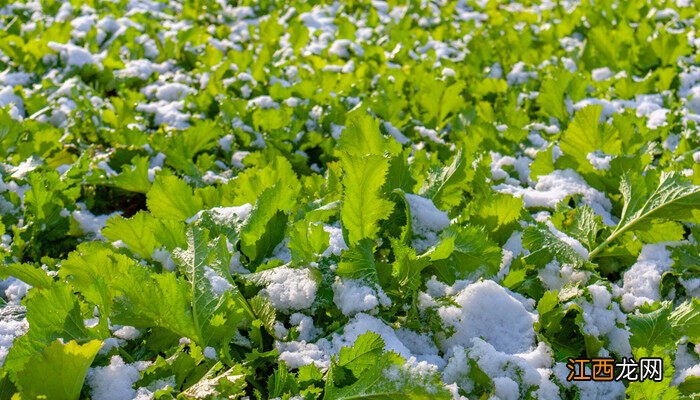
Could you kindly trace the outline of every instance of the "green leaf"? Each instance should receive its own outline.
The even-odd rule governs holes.
[[[290,187],[292,192],[297,192],[300,188],[300,184],[292,166],[286,158],[279,156],[275,156],[266,162],[263,167],[253,168],[248,168],[242,173],[240,173],[234,181],[230,181],[226,188],[229,192],[230,199],[227,199],[228,204],[232,205],[255,204],[264,191],[274,186],[283,184]],[[286,203],[284,210],[295,203]]]
[[[8,111],[4,109],[0,109],[0,152],[5,156],[8,152],[10,153],[14,151],[17,142],[23,130],[22,125],[17,123],[10,115]],[[3,37],[3,42],[7,40],[7,36]]]
[[[667,348],[673,344],[675,335],[669,319],[672,309],[670,303],[663,303],[659,309],[648,313],[637,313],[629,315],[627,323],[632,334],[630,338],[630,344],[634,349],[641,348],[646,348],[651,349],[657,346],[663,348]]]
[[[211,239],[208,229],[192,226],[187,233],[188,249],[176,249],[173,254],[176,262],[181,269],[182,274],[188,279],[193,327],[192,328],[196,334],[195,339],[204,346],[214,343],[225,338],[233,337],[234,332],[230,329],[243,320],[242,309],[233,310],[229,291],[237,293],[236,287],[232,285],[231,289],[223,294],[216,294],[207,275],[206,269],[210,268],[222,278],[231,281],[228,262],[228,252],[225,244],[220,237]]]
[[[119,291],[118,281],[122,279],[124,275],[131,273],[134,268],[138,268],[136,262],[128,257],[117,253],[103,244],[95,242],[89,242],[80,245],[63,263],[59,275],[68,282],[88,300],[99,307],[103,315],[110,315],[113,302]],[[102,322],[106,325],[106,319],[102,318]]]
[[[303,384],[309,382],[319,382],[323,380],[323,376],[320,370],[316,365],[312,364],[308,364],[300,367],[299,368],[297,375],[299,383]]]
[[[115,282],[120,294],[116,297],[111,318],[111,323],[128,325],[140,328],[146,328],[161,327],[179,336],[196,339],[199,333],[194,327],[191,306],[191,299],[188,287],[172,273],[160,274],[152,273],[147,269],[136,265],[125,275]]]
[[[590,105],[576,112],[573,120],[563,134],[560,141],[560,148],[565,155],[575,159],[579,171],[594,171],[586,156],[590,153],[599,150],[604,151],[608,154],[619,154],[621,145],[620,137],[611,125],[599,123],[602,106],[598,105]]]
[[[474,213],[469,216],[469,222],[475,224],[484,226],[491,237],[500,242],[506,240],[514,228],[518,227],[517,222],[520,217],[523,210],[523,201],[521,198],[499,193],[494,193],[473,203],[475,207]]]
[[[430,259],[426,257],[417,258],[415,249],[409,247],[397,240],[392,240],[392,246],[395,258],[392,274],[396,280],[400,291],[407,293],[418,290],[422,283],[421,277],[421,273],[430,263]],[[453,239],[451,242],[454,243]]]
[[[418,377],[405,370],[401,369],[402,359],[397,356],[391,357],[385,354],[377,360],[372,368],[366,371],[352,384],[338,388],[334,385],[336,377],[342,369],[332,366],[328,374],[324,399],[333,400],[368,399],[402,400],[407,399],[413,400],[452,399],[451,395],[442,385],[437,374],[430,374]],[[391,374],[392,379],[387,378],[387,374]]]
[[[274,324],[276,320],[276,310],[268,298],[260,295],[256,295],[249,301],[252,311],[255,315],[263,324],[267,330],[271,335],[274,334]]]
[[[463,193],[468,190],[468,186],[474,177],[474,171],[470,168],[469,164],[460,149],[453,158],[451,163],[445,167],[434,177],[427,182],[427,186],[421,191],[421,195],[432,199],[434,204],[441,209],[445,209],[459,205],[463,199]]]
[[[142,257],[150,257],[157,246],[160,243],[156,240],[153,227],[157,223],[154,217],[146,211],[140,211],[132,217],[128,219],[121,216],[115,216],[110,218],[101,232],[103,236],[112,241],[120,240],[130,249]]]
[[[700,393],[700,377],[696,376],[687,376],[685,380],[678,385],[678,389],[682,394],[687,395],[691,395],[695,394]]]
[[[458,226],[452,225],[442,233],[443,240],[452,240],[454,244],[445,243],[438,244],[436,248],[446,245],[442,250],[447,252],[453,247],[451,254],[448,258],[439,260],[428,253],[424,254],[433,257],[434,261],[430,271],[447,283],[452,283],[458,279],[475,279],[479,277],[490,277],[498,273],[502,257],[502,252],[500,247],[490,239],[482,227],[476,226]]]
[[[388,169],[388,161],[382,156],[367,156],[363,157],[344,155],[342,161],[345,173],[344,184],[344,197],[341,212],[341,219],[344,227],[348,232],[349,244],[355,244],[359,241],[366,238],[374,239],[379,229],[379,221],[387,217],[393,209],[393,203],[381,197],[381,189],[385,181],[385,177]]]
[[[529,255],[525,257],[528,263],[537,266],[543,266],[548,263],[555,257],[562,263],[569,263],[578,266],[585,264],[587,260],[568,244],[553,234],[547,227],[541,226],[530,226],[524,230],[522,238],[523,246],[531,251]]]
[[[371,240],[365,239],[352,246],[341,254],[341,259],[335,272],[340,276],[344,276],[355,279],[363,279],[372,282],[377,282],[377,272],[375,264],[374,255],[375,243]]]
[[[38,261],[42,256],[47,255],[56,257],[64,255],[71,248],[71,240],[65,240],[70,228],[69,219],[64,216],[63,211],[67,207],[72,207],[80,194],[80,186],[64,182],[56,171],[41,171],[37,169],[31,172],[28,179],[31,188],[27,191],[24,198],[25,222],[29,228],[31,236],[29,241],[30,249],[29,255]]]
[[[341,135],[338,142],[338,149],[347,154],[353,156],[361,157],[369,155],[383,155],[388,149],[388,141],[383,136],[379,128],[379,121],[362,110],[357,110],[348,117],[346,126]]]
[[[324,399],[335,400],[366,399],[401,400],[414,400],[451,399],[451,395],[446,389],[439,387],[437,383],[432,385],[432,387],[425,387],[411,380],[410,376],[401,377],[406,381],[403,385],[389,380],[375,372],[363,375],[354,385],[342,388],[337,390],[333,389],[327,389]]]
[[[596,215],[592,208],[586,205],[575,208],[574,218],[575,220],[570,233],[590,251],[591,251],[596,244],[598,232],[602,229],[602,219],[600,216]]]
[[[5,279],[11,276],[20,280],[35,288],[44,289],[48,288],[52,284],[53,280],[43,269],[34,267],[33,265],[16,263],[5,265],[0,267],[0,278]]]
[[[652,221],[659,219],[688,222],[696,222],[700,220],[700,186],[693,185],[674,172],[663,172],[657,187],[653,189],[649,186],[648,179],[641,177],[633,177],[628,174],[623,175],[620,185],[620,190],[624,199],[624,206],[620,220],[610,236],[590,253],[591,260],[621,235],[628,231],[648,228]]]
[[[385,344],[381,336],[371,331],[363,334],[358,337],[352,347],[345,347],[341,348],[338,354],[336,363],[338,366],[345,367],[351,370],[355,376],[359,376],[364,371],[373,367],[377,360],[383,352]]]
[[[675,261],[673,268],[677,271],[687,274],[696,274],[700,273],[700,245],[687,245],[674,247],[672,251],[673,258]]]
[[[667,172],[662,174],[657,188],[650,192],[637,180],[633,180],[628,176],[624,176],[621,182],[620,190],[625,200],[625,205],[619,226],[629,229],[633,226],[658,218],[692,222],[696,221],[696,215],[694,211],[700,208],[700,186],[693,185],[676,172]]]
[[[241,251],[252,260],[259,260],[268,255],[283,238],[287,220],[286,215],[282,212],[289,208],[291,204],[294,204],[297,193],[293,187],[279,183],[264,190],[256,202],[252,212],[243,225],[240,232]]]
[[[202,207],[202,203],[201,199],[195,197],[191,187],[184,181],[175,176],[158,175],[147,195],[147,202],[148,208],[155,217],[166,219],[174,219],[179,221],[183,221],[195,215]]]
[[[682,241],[685,237],[685,230],[683,224],[674,221],[654,220],[646,224],[635,228],[634,231],[635,236],[643,243],[655,243],[667,241]]]
[[[644,357],[655,357],[662,358],[663,368],[663,374],[662,381],[659,382],[649,379],[639,382],[630,382],[627,388],[626,393],[627,398],[633,400],[659,399],[660,400],[675,400],[681,398],[679,388],[671,385],[675,371],[672,360],[664,351],[663,347],[655,347],[653,348],[642,348],[634,351],[634,356],[638,359]]]
[[[446,399],[452,398],[440,381],[438,374],[432,373],[416,375],[403,367],[404,361],[401,357],[391,352],[383,353],[385,343],[379,334],[368,332],[359,336],[352,347],[342,347],[337,357],[333,360],[327,375],[324,399],[359,399],[363,398],[374,399]],[[392,376],[390,380],[386,375]]]
[[[674,329],[674,333],[679,336],[688,336],[690,341],[694,343],[700,342],[700,300],[697,298],[692,298],[678,306],[669,316],[670,321]]]
[[[551,146],[546,149],[542,150],[537,153],[533,162],[530,166],[530,174],[529,178],[533,180],[537,180],[539,176],[545,175],[549,174],[555,170],[554,161],[552,156],[552,152],[553,146]]]
[[[438,118],[438,126],[442,127],[446,120],[464,105],[465,103],[462,93],[466,86],[465,81],[458,81],[445,89],[440,100],[438,102],[440,108]]]
[[[690,52],[690,49],[686,41],[682,40],[678,34],[667,32],[659,32],[660,33],[651,43],[651,47],[661,61],[663,65],[673,65],[678,58]]]
[[[82,316],[76,296],[68,285],[56,282],[45,289],[34,289],[30,291],[24,301],[27,311],[26,318],[30,328],[26,334],[16,339],[9,351],[3,367],[12,373],[19,373],[27,362],[38,353],[50,342],[58,338],[69,340],[74,339],[80,341],[86,339],[90,336],[85,328]]]
[[[691,342],[697,342],[700,338],[700,300],[693,298],[673,309],[671,302],[665,302],[656,310],[646,313],[631,314],[628,318],[628,325],[632,334],[630,342],[634,349],[641,348],[651,349],[656,347],[665,348],[671,348],[677,340],[684,336],[688,337]]]
[[[149,165],[149,158],[137,156],[131,159],[131,165],[125,164],[122,168],[120,175],[115,176],[108,180],[111,184],[119,188],[129,191],[141,193],[147,193],[152,185],[148,175]]]
[[[473,89],[474,93],[479,96],[483,97],[491,93],[506,93],[508,89],[508,85],[506,80],[502,79],[489,78],[485,78],[485,79],[478,81]]]
[[[294,375],[288,371],[286,365],[282,362],[280,362],[277,367],[267,381],[267,386],[270,398],[280,397],[285,394],[296,394],[298,391],[298,386]]]
[[[543,81],[540,88],[536,101],[539,106],[548,116],[552,116],[562,121],[566,121],[569,116],[565,102],[565,97],[568,87],[575,75],[566,70],[561,70],[557,75],[552,78]]]
[[[293,109],[285,107],[281,109],[257,109],[252,113],[253,125],[257,131],[274,131],[289,126],[292,116],[293,118]]]
[[[554,353],[555,360],[560,361],[565,360],[573,355],[585,354],[587,345],[585,336],[584,338],[579,327],[580,316],[582,311],[578,305],[571,303],[564,305],[560,299],[558,291],[550,291],[544,293],[538,303],[537,307],[540,317],[536,324],[540,326],[538,330],[544,336],[551,345]]]
[[[200,120],[180,134],[168,136],[165,140],[164,147],[162,151],[166,156],[166,163],[181,171],[186,171],[190,168],[192,160],[198,153],[213,148],[216,144],[216,140],[223,135],[223,129],[213,121],[209,120]]]
[[[171,219],[163,219],[155,221],[151,226],[151,229],[158,244],[162,244],[167,249],[173,249],[177,247],[182,247],[186,245],[186,239],[185,224],[184,222]]]
[[[290,239],[289,243],[289,247],[292,255],[292,259],[301,263],[313,261],[328,247],[330,234],[325,231],[322,223],[314,223],[304,219],[297,222],[293,225],[289,234]]]
[[[16,383],[22,396],[28,398],[36,398],[40,396],[50,399],[75,399],[79,398],[85,377],[94,358],[101,347],[102,341],[93,340],[80,346],[75,340],[64,344],[59,340],[55,340],[41,352],[28,359],[21,373],[17,375]]]
[[[387,175],[386,186],[387,190],[392,190],[399,189],[405,192],[412,192],[413,188],[416,184],[416,181],[411,174],[410,167],[407,161],[412,149],[406,149],[403,153],[391,158]]]

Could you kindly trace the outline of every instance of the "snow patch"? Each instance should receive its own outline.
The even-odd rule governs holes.
[[[266,296],[277,310],[286,312],[292,310],[302,310],[310,307],[314,301],[318,285],[309,269],[296,269],[285,266],[275,268],[264,271],[260,274],[260,279],[268,286],[260,292]]]
[[[334,302],[345,316],[350,316],[360,312],[367,312],[373,310],[380,305],[387,307],[391,305],[391,301],[379,286],[372,287],[365,285],[362,281],[354,279],[342,279],[336,276],[336,280],[333,285]]]
[[[661,300],[660,285],[663,273],[669,270],[674,263],[670,252],[667,248],[667,243],[657,243],[644,245],[636,263],[631,266],[623,275],[622,297],[621,304],[623,311],[630,312],[644,304]]]
[[[140,371],[146,368],[151,363],[145,362],[138,362],[131,364],[126,364],[120,356],[116,355],[111,357],[109,365],[90,369],[87,376],[87,381],[92,390],[92,398],[96,400],[133,400],[136,396],[136,391],[133,387],[134,383],[139,380],[141,376]]]
[[[508,184],[494,185],[493,189],[501,193],[510,194],[523,199],[525,207],[542,207],[553,208],[561,201],[567,197],[576,194],[582,195],[584,203],[590,206],[594,212],[602,217],[604,223],[611,226],[616,224],[610,213],[612,204],[605,194],[589,186],[579,174],[569,168],[565,170],[556,170],[549,174],[540,176],[534,187],[525,188]]]
[[[447,212],[442,211],[437,208],[431,200],[414,194],[406,194],[405,197],[410,209],[412,229],[415,236],[413,240],[413,246],[418,253],[422,253],[430,247],[437,243],[439,232],[449,226],[450,222]]]
[[[457,306],[443,306],[438,309],[438,313],[446,327],[454,328],[454,334],[440,343],[444,352],[455,346],[469,347],[472,338],[482,338],[497,350],[511,354],[528,351],[535,345],[535,333],[532,325],[538,318],[536,314],[532,312],[532,306],[515,297],[506,289],[494,282],[486,280],[471,284],[466,287],[453,298]]]

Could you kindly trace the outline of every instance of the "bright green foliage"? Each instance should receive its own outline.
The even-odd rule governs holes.
[[[174,256],[181,271],[188,281],[193,325],[195,334],[193,338],[197,340],[203,346],[219,342],[224,338],[229,339],[234,334],[233,329],[242,321],[244,314],[242,309],[235,309],[242,304],[235,304],[233,297],[241,296],[237,291],[227,292],[223,295],[218,295],[214,291],[205,269],[209,268],[226,279],[230,280],[228,265],[224,264],[226,249],[221,237],[211,239],[208,230],[194,226],[188,232],[187,237],[188,245],[187,249],[176,249]]]
[[[55,340],[40,353],[33,356],[27,361],[17,379],[17,383],[20,393],[28,398],[36,398],[42,396],[55,399],[77,399],[81,391],[86,374],[102,343],[97,339],[81,345],[73,341],[64,344],[59,340]]]
[[[111,320],[115,323],[128,323],[138,328],[152,326],[162,328],[182,337],[197,337],[197,331],[192,323],[191,296],[187,286],[173,274],[150,274],[145,268],[136,266],[129,270],[127,276],[119,279],[117,285],[122,294],[115,299],[114,309]]]
[[[45,289],[36,290],[28,296],[25,303],[27,311],[26,317],[30,327],[26,334],[17,339],[10,350],[5,361],[4,366],[14,377],[19,376],[27,363],[46,346],[57,338],[62,338],[66,340],[84,340],[91,336],[86,330],[81,319],[81,315],[78,302],[69,286],[56,283]],[[45,313],[47,309],[51,309],[52,313]]]
[[[600,216],[595,215],[595,212],[588,206],[584,206],[577,208],[574,216],[575,220],[570,233],[582,243],[588,251],[591,251],[596,243],[598,234],[602,227],[602,222]]]
[[[98,306],[104,315],[110,315],[115,298],[119,296],[119,289],[118,282],[135,269],[140,268],[134,260],[126,256],[116,253],[111,249],[98,243],[85,243],[73,252],[69,256],[64,262],[60,271],[60,276],[70,282],[89,301]],[[103,317],[102,321],[105,327],[107,322]]]
[[[385,139],[380,132],[378,120],[367,114],[355,112],[348,116],[345,129],[342,133],[338,141],[338,148],[342,151],[353,156],[382,155],[389,150],[389,146],[395,149],[398,147],[396,142],[390,142]]]
[[[282,182],[264,190],[260,195],[250,216],[245,222],[240,232],[242,252],[252,260],[258,260],[267,255],[283,237],[287,220],[284,211],[294,202],[295,194],[294,189]]]
[[[464,227],[451,227],[443,232],[444,240],[434,248],[436,249],[423,254],[433,262],[434,266],[431,272],[437,275],[445,282],[453,282],[457,279],[469,279],[478,276],[491,277],[497,273],[502,257],[501,250],[488,236],[483,228],[475,226],[466,226]]]
[[[344,198],[341,213],[341,218],[344,226],[348,232],[348,240],[350,244],[354,244],[363,239],[375,236],[379,228],[378,222],[388,216],[394,205],[380,196],[381,190],[388,168],[388,161],[383,157],[378,155],[362,156],[354,156],[348,155],[343,157],[343,168],[345,172],[344,183]]]
[[[138,254],[144,257],[149,257],[157,246],[158,242],[155,237],[154,228],[158,223],[156,219],[146,212],[140,211],[131,218],[127,219],[120,216],[112,218],[108,221],[106,227],[102,230],[102,234],[109,239],[114,240],[122,240],[129,249]]]
[[[669,305],[665,304],[660,308],[652,312],[644,314],[632,316],[629,322],[630,329],[632,333],[631,342],[636,348],[646,348],[653,349],[654,346],[667,346],[674,342],[674,337],[673,328],[669,320],[671,309]]]
[[[159,399],[294,399],[591,398],[670,399],[691,397],[700,391],[700,379],[692,375],[700,340],[700,227],[700,40],[700,6],[694,1],[651,0],[554,2],[530,1],[328,1],[110,0],[13,0],[0,8],[0,398],[100,399],[100,367],[127,371],[108,393]],[[665,373],[661,382],[603,382],[594,386],[565,383],[562,374],[568,357],[663,357]],[[520,339],[524,343],[515,355],[502,350]],[[489,296],[473,296],[475,287]]]
[[[158,218],[167,219],[173,219],[181,221],[191,217],[202,208],[202,201],[194,196],[191,188],[181,179],[175,176],[158,176],[147,195],[147,204],[152,214]]]
[[[290,233],[290,238],[289,247],[293,258],[302,263],[315,260],[317,254],[323,253],[327,247],[329,235],[323,228],[322,223],[315,223],[304,220],[300,220],[294,224]]]
[[[53,281],[42,269],[33,267],[33,266],[25,264],[9,264],[4,266],[0,270],[0,276],[5,279],[11,276],[15,277],[32,286],[41,289],[49,288]]]
[[[662,347],[657,346],[651,349],[641,349],[635,352],[635,357],[659,357],[663,359],[664,370],[663,373],[663,379],[660,383],[652,380],[646,380],[642,382],[631,382],[626,393],[628,398],[637,400],[653,398],[656,399],[667,400],[682,399],[681,390],[675,386],[671,386],[671,382],[673,378],[675,370],[669,356],[664,354]]]
[[[538,103],[546,115],[550,115],[562,121],[569,117],[569,113],[565,105],[566,95],[569,94],[572,98],[576,98],[582,95],[583,89],[582,80],[567,70],[558,70],[552,77],[543,81],[540,90],[540,94],[537,98]]]
[[[619,152],[620,144],[619,138],[610,126],[599,122],[602,109],[601,106],[592,105],[584,108],[577,112],[566,130],[563,134],[560,142],[560,146],[563,153],[574,157],[577,161],[580,168],[591,167],[586,157],[588,153],[598,150],[603,149],[609,154],[616,154]]]
[[[363,279],[373,281],[377,281],[377,275],[375,261],[373,254],[376,246],[369,240],[362,240],[343,253],[336,272],[340,275],[356,279]]]
[[[581,254],[550,231],[547,227],[539,226],[533,226],[526,229],[523,233],[523,245],[532,252],[524,259],[528,262],[537,265],[545,264],[551,261],[555,257],[563,262],[574,264],[579,266],[585,263],[585,259]]]
[[[131,161],[131,166],[124,165],[122,172],[114,178],[110,183],[108,179],[107,182],[121,189],[132,192],[147,193],[151,186],[151,182],[148,177],[148,172],[149,162],[148,157],[142,157],[136,156]]]
[[[326,396],[331,399],[374,398],[395,399],[450,399],[448,393],[445,389],[437,387],[438,377],[434,375],[422,376],[418,375],[412,376],[410,371],[403,369],[403,359],[394,353],[383,353],[384,342],[379,335],[369,332],[359,336],[352,348],[345,347],[341,349],[337,357],[332,363],[328,375],[326,386]]]
[[[468,188],[467,186],[473,178],[473,172],[468,167],[468,161],[460,150],[454,157],[451,163],[440,171],[430,182],[423,194],[431,198],[438,207],[453,207],[461,203],[463,194]]]
[[[624,174],[621,179],[620,190],[624,199],[624,205],[620,221],[609,237],[590,253],[590,258],[594,257],[608,245],[625,232],[647,227],[655,220],[662,219],[667,220],[696,222],[700,220],[700,186],[690,184],[675,173],[662,173],[659,179],[658,186],[654,187],[655,183],[649,180],[649,176],[643,177],[633,177]],[[652,178],[655,174],[649,174]]]

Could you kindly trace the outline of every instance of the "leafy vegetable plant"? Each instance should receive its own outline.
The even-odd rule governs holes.
[[[569,1],[388,1],[17,0],[0,5],[0,399],[504,399],[686,399],[700,394],[700,49],[698,5],[689,0]],[[621,362],[653,358],[662,364],[654,378],[629,376],[605,382],[569,380],[568,360],[603,358]]]

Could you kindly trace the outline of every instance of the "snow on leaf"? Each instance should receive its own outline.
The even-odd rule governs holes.
[[[567,243],[552,233],[549,229],[539,226],[527,227],[523,232],[523,246],[531,250],[531,254],[526,257],[527,260],[535,265],[545,265],[555,257],[562,262],[569,263],[579,266],[583,265],[587,261],[584,257]]]
[[[242,309],[232,310],[231,292],[227,291],[222,294],[216,293],[206,272],[207,267],[213,269],[219,276],[229,280],[228,263],[225,263],[227,251],[225,246],[220,237],[212,239],[208,230],[193,225],[187,232],[188,249],[175,249],[174,257],[182,272],[188,281],[191,301],[190,305],[193,324],[193,328],[196,333],[195,339],[199,341],[203,346],[215,343],[219,340],[232,336],[234,332],[226,332],[225,323],[234,326],[243,319]],[[237,289],[233,288],[234,295],[239,297]]]

